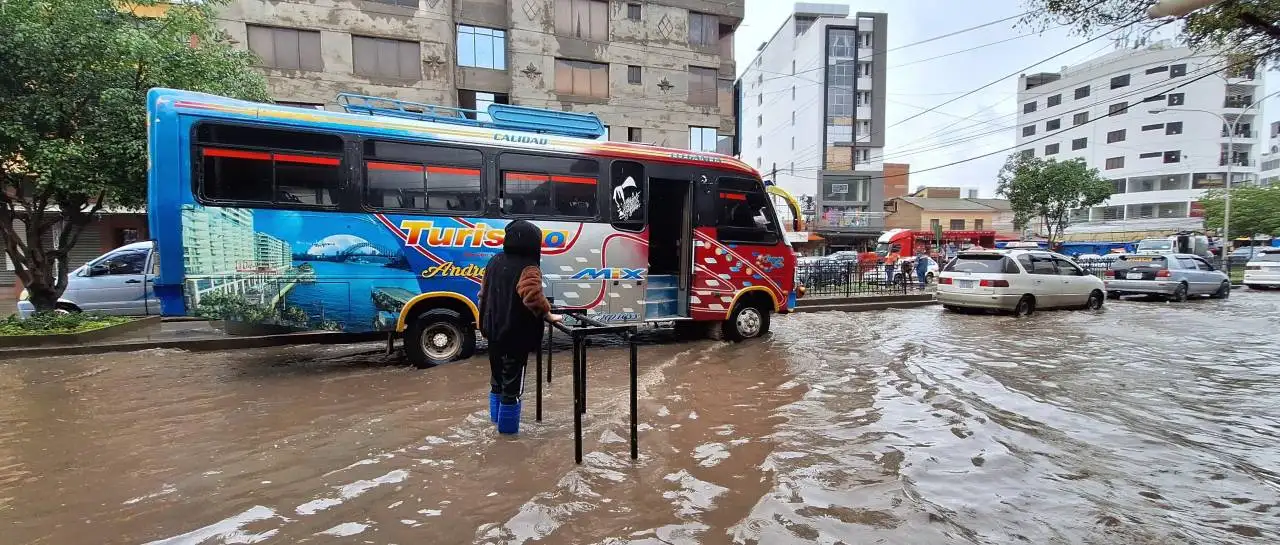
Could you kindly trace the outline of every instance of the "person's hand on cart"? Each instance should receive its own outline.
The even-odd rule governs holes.
[[[564,320],[564,316],[560,314],[552,313],[548,313],[546,316],[546,321],[552,324],[561,324]]]

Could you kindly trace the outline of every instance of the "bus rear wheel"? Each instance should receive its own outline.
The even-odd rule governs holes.
[[[404,340],[405,353],[409,362],[418,368],[423,369],[465,358],[471,357],[475,352],[476,334],[472,324],[455,311],[447,309],[434,309],[423,313],[411,321],[405,331]]]

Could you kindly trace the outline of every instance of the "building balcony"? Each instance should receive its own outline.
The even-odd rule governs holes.
[[[1257,166],[1257,162],[1246,158],[1237,158],[1230,161],[1230,165],[1234,167],[1252,167]],[[1220,157],[1219,166],[1228,166],[1228,160]]]
[[[1224,108],[1229,109],[1243,109],[1251,107],[1253,103],[1252,96],[1240,99],[1228,99],[1224,100]]]
[[[1227,129],[1220,132],[1222,138],[1226,138],[1230,136],[1233,140],[1250,140],[1255,138],[1258,136],[1257,131],[1249,130],[1238,130],[1232,135]]]

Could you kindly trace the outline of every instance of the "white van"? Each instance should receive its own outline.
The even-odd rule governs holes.
[[[134,316],[159,315],[160,304],[153,291],[153,281],[158,272],[158,259],[152,241],[132,243],[113,250],[72,271],[69,275],[67,288],[58,302],[58,310],[66,312],[95,312],[111,315]],[[24,290],[19,297],[17,308],[20,317],[26,318],[34,314],[35,308],[28,299],[28,293]]]

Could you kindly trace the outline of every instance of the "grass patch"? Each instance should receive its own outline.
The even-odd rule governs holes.
[[[111,316],[89,313],[62,314],[54,313],[42,313],[25,320],[19,319],[16,315],[0,320],[0,336],[51,335],[82,333],[130,322],[130,318]]]

